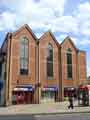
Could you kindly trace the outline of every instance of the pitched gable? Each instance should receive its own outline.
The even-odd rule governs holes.
[[[37,38],[31,29],[26,23],[25,25],[24,25],[16,31],[11,34],[14,36],[15,36],[20,32],[25,29],[31,34],[35,41],[36,39],[37,41]]]
[[[60,45],[56,39],[54,35],[51,31],[47,31],[49,32],[44,33],[40,38],[39,40],[43,40],[43,38],[49,35],[51,36],[51,37],[54,41],[57,46],[60,47]]]
[[[72,40],[68,35],[61,44],[61,48],[65,43],[66,42],[68,41],[73,47],[77,52],[78,50]]]

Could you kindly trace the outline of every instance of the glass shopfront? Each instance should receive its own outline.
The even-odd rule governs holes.
[[[48,101],[52,102],[56,101],[56,99],[58,96],[57,92],[58,94],[58,90],[54,87],[45,87],[47,88],[43,88],[41,94],[41,98],[42,102],[50,102]]]
[[[34,103],[34,90],[32,86],[21,86],[14,88],[12,95],[12,104],[30,104]]]

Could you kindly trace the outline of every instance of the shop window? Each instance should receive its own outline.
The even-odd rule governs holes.
[[[48,98],[53,99],[55,98],[55,92],[53,91],[42,91],[42,95],[41,93],[42,97],[42,99]]]

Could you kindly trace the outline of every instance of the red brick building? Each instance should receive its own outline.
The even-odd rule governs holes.
[[[0,71],[1,71],[0,75],[2,80],[4,81],[4,85],[2,95],[4,96],[3,103],[4,104],[8,105],[16,102],[19,103],[39,103],[46,100],[47,101],[58,101],[62,100],[64,95],[64,91],[68,89],[69,88],[77,88],[79,84],[83,84],[86,79],[86,55],[85,51],[82,51],[78,50],[70,38],[68,36],[60,45],[52,33],[49,31],[43,35],[40,39],[37,39],[37,38],[29,27],[28,25],[25,25],[15,32],[7,34],[0,51],[0,65],[2,69]]]

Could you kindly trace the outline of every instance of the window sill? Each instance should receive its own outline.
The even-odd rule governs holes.
[[[69,80],[73,80],[73,78],[66,78]]]
[[[23,78],[28,78],[32,76],[29,74],[18,74],[18,77]]]
[[[18,74],[21,76],[29,76],[29,74]]]
[[[55,78],[53,77],[47,77],[48,80],[53,80]]]

